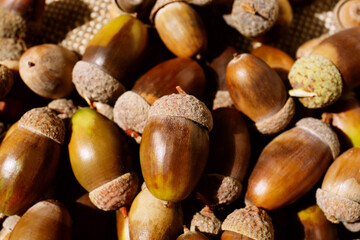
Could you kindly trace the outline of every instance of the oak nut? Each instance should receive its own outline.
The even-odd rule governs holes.
[[[200,65],[194,60],[190,58],[181,58],[177,57],[163,62],[150,69],[137,80],[131,90],[124,93],[118,98],[114,106],[114,121],[126,132],[131,136],[135,137],[139,136],[140,138],[143,132],[147,118],[150,106],[158,99],[163,96],[176,93],[176,87],[179,86],[186,92],[198,98],[201,97],[205,89],[206,80],[204,72]]]
[[[318,188],[316,192],[316,198],[317,204],[322,210],[328,220],[334,223],[344,222],[345,223],[354,223],[360,221],[360,206],[359,177],[359,169],[358,165],[360,160],[360,148],[353,147],[343,153],[331,164],[326,173],[322,182],[321,188]]]
[[[288,125],[295,113],[295,103],[293,99],[287,95],[287,91],[283,82],[277,73],[267,64],[259,58],[251,54],[244,53],[236,56],[229,62],[226,72],[226,81],[229,93],[237,109],[254,121],[258,131],[264,134],[273,134],[282,130]]]
[[[339,31],[348,28],[360,26],[360,1],[358,0],[340,0],[335,6],[333,12],[333,14],[336,26]]]
[[[146,26],[141,21],[134,17],[129,15],[122,15],[106,23],[90,41],[87,46],[83,55],[82,60],[77,62],[73,70],[73,81],[78,92],[83,98],[87,100],[113,104],[120,95],[128,88],[132,86],[137,68],[140,66],[146,49],[148,38],[148,32]]]
[[[163,200],[173,202],[178,202],[188,197],[198,183],[206,165],[209,152],[209,131],[211,131],[213,123],[211,113],[203,103],[194,96],[182,93],[176,94],[166,95],[154,102],[149,111],[148,118],[142,137],[140,145],[140,161],[143,177],[149,191],[156,197]]]
[[[337,137],[329,125],[315,118],[303,118],[296,123],[296,126],[282,133],[269,142],[262,151],[248,179],[247,191],[245,195],[246,202],[268,210],[274,210],[290,204],[294,202],[307,193],[320,179],[324,175],[332,160],[334,160],[339,153],[339,142]]]
[[[37,239],[70,240],[71,238],[71,234],[72,226],[71,217],[69,212],[65,206],[61,203],[57,201],[53,200],[43,200],[35,204],[26,211],[15,226],[9,238],[9,240],[25,239],[24,240]]]
[[[57,99],[70,95],[74,88],[72,81],[72,72],[74,66],[78,60],[78,56],[70,50],[57,44],[40,44],[26,50],[20,59],[19,66],[19,71],[21,78],[24,82],[32,91],[41,96],[46,98]]]
[[[61,147],[64,141],[65,135],[65,129],[64,124],[60,118],[47,107],[31,109],[23,115],[18,122],[11,127],[0,146],[0,167],[1,171],[0,180],[0,212],[9,215],[20,214],[24,211],[45,192],[55,177],[60,157]]]
[[[192,57],[198,55],[202,55],[206,52],[208,43],[206,31],[204,23],[201,17],[191,5],[183,1],[161,0],[157,0],[150,14],[150,19],[154,24],[157,31],[161,39],[169,50],[178,57]]]

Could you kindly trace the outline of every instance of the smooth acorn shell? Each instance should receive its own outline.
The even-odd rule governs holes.
[[[133,82],[129,82],[136,72],[144,56],[148,40],[148,32],[145,24],[133,16],[127,15],[122,15],[112,20],[102,27],[95,36],[91,39],[86,48],[82,59],[83,61],[97,65],[101,69],[122,83],[127,87],[131,86]]]
[[[327,143],[320,138],[315,134],[311,134],[310,132],[299,127],[294,127],[274,138],[262,151],[249,178],[247,190],[245,198],[256,206],[269,210],[274,210],[294,202],[306,193],[318,182],[325,172],[333,159],[331,151]]]
[[[47,200],[45,201],[41,201],[37,203],[27,210],[16,225],[9,238],[9,240],[16,240],[20,239],[25,240],[70,240],[71,238],[71,217],[69,212],[64,205],[58,202],[51,200]]]
[[[145,240],[155,239],[158,240],[174,240],[181,233],[183,222],[183,212],[180,203],[168,203],[155,197],[145,188],[137,195],[132,203],[129,213],[129,221],[130,239]]]
[[[81,108],[73,116],[71,120],[72,126],[71,138],[68,146],[71,165],[74,174],[79,183],[89,192],[102,185],[130,171],[131,169],[131,158],[125,136],[119,128],[110,120],[93,109],[87,108]]]
[[[194,60],[190,58],[179,58],[181,57],[168,60],[161,63],[151,69],[138,79],[131,90],[137,93],[141,96],[151,105],[158,99],[163,96],[173,93],[177,93],[176,87],[179,86],[188,94],[193,95],[199,98],[202,96],[205,88],[206,80],[204,72],[200,65]]]
[[[189,196],[197,184],[205,167],[207,161],[209,150],[209,134],[207,129],[188,119],[181,117],[159,116],[149,118],[145,127],[140,145],[140,160],[143,177],[150,192],[157,198],[168,201],[177,202],[182,200]]]
[[[61,148],[60,144],[46,137],[23,128],[14,125],[10,133],[6,135],[0,146],[0,212],[6,215],[11,215],[20,214],[24,211],[35,201],[40,198],[55,177],[60,157]]]
[[[192,57],[198,54],[204,54],[207,48],[207,37],[204,24],[199,14],[188,4],[184,2],[173,2],[164,6],[157,11],[154,20],[155,26],[161,39],[170,51],[179,57]]]

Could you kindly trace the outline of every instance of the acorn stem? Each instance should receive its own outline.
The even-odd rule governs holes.
[[[305,91],[304,89],[300,88],[295,88],[297,89],[292,89],[288,91],[289,95],[292,97],[313,97],[317,96],[317,94],[312,92]]]
[[[180,86],[176,86],[176,90],[177,90],[179,94],[187,94]]]

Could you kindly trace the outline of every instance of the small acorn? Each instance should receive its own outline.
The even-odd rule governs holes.
[[[358,0],[340,0],[335,6],[333,12],[333,14],[337,30],[341,31],[342,30],[348,28],[360,26],[360,1]]]
[[[60,157],[61,145],[63,144],[65,136],[65,129],[64,124],[60,118],[47,107],[32,109],[25,113],[16,124],[12,126],[6,135],[0,146],[0,212],[6,215],[11,215],[20,214],[24,211],[45,192],[55,177]]]
[[[190,229],[193,232],[200,232],[207,236],[211,238],[215,238],[219,236],[222,232],[221,227],[222,222],[208,206],[206,206],[198,212],[194,214],[191,220],[191,224]]]
[[[139,181],[136,172],[132,171],[132,157],[126,137],[116,125],[116,124],[95,110],[90,108],[81,108],[72,116],[71,123],[71,135],[68,148],[71,167],[76,178],[80,185],[88,191],[91,202],[97,207],[102,210],[115,210],[123,206],[129,205],[137,193]]]
[[[176,240],[209,240],[205,235],[201,233],[196,231],[192,231],[185,227],[184,228],[184,233],[177,237]]]
[[[183,211],[180,203],[172,203],[160,200],[152,195],[146,187],[135,198],[131,205],[129,213],[129,223],[130,239],[146,240],[150,239],[163,240],[173,240],[181,233],[183,222]]]
[[[189,196],[196,186],[205,168],[209,152],[209,131],[211,131],[213,125],[211,113],[203,103],[195,97],[184,93],[167,95],[154,102],[148,113],[148,119],[142,137],[140,145],[140,160],[143,177],[149,191],[156,197],[163,200],[173,202],[179,202]]]
[[[109,104],[113,104],[120,95],[128,88],[132,86],[136,72],[144,56],[148,38],[148,32],[145,24],[133,16],[127,15],[122,15],[106,23],[89,42],[84,52],[82,60],[77,62],[73,70],[73,82],[78,92],[85,100],[95,102],[101,102]]]
[[[46,98],[57,99],[70,95],[74,87],[72,80],[72,72],[74,66],[78,60],[78,56],[73,52],[66,48],[56,44],[40,44],[26,50],[20,59],[19,66],[19,71],[21,78],[32,91],[41,96]]]
[[[245,197],[246,201],[258,207],[270,210],[274,210],[287,205],[291,204],[307,193],[320,179],[325,173],[331,162],[339,154],[339,150],[340,145],[337,137],[329,125],[315,118],[303,118],[292,128],[282,133],[269,142],[262,151],[249,177]]]
[[[9,68],[4,65],[1,65],[0,63],[0,99],[3,99],[10,91],[14,83],[14,77],[12,72]]]
[[[295,113],[295,104],[293,99],[287,95],[285,86],[278,74],[272,68],[259,58],[251,54],[244,53],[234,57],[228,64],[226,72],[226,80],[229,93],[237,109],[243,113],[253,121],[258,131],[264,134],[273,134],[282,130],[288,125]]]
[[[150,106],[158,99],[163,96],[176,93],[176,87],[179,86],[186,92],[198,98],[200,98],[205,90],[206,80],[204,72],[200,65],[194,60],[190,58],[173,58],[159,64],[148,71],[138,79],[131,90],[124,93],[118,98],[114,106],[114,121],[127,133],[131,136],[141,138],[146,122]],[[137,142],[141,142],[139,138]]]
[[[40,240],[44,239],[61,240],[70,240],[71,238],[72,223],[70,214],[66,207],[61,203],[57,201],[53,200],[45,200],[36,203],[26,211],[15,226],[8,240],[16,240],[20,239],[27,240],[39,239]]]
[[[360,199],[359,176],[360,148],[353,147],[340,155],[331,165],[328,169],[324,177],[321,187],[316,190],[316,197],[317,205],[321,208],[328,220],[334,223],[342,222],[352,224],[360,221]],[[359,227],[356,231],[360,231]]]

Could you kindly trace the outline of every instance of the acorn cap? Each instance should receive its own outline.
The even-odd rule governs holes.
[[[148,112],[150,108],[150,104],[142,97],[136,93],[132,91],[127,91],[118,98],[114,106],[114,121],[118,124],[120,128],[126,131],[130,129],[138,133],[138,134],[142,134],[148,117]]]
[[[299,97],[299,101],[307,108],[322,108],[331,105],[340,98],[343,86],[341,74],[336,66],[328,59],[322,56],[316,55],[309,55],[296,60],[289,73],[289,81],[293,89],[289,91],[290,96]]]
[[[213,121],[211,113],[204,103],[199,100],[195,97],[191,95],[185,94],[170,94],[162,97],[155,101],[149,110],[148,115],[149,120],[151,117],[161,115],[179,117],[183,117],[193,121],[205,127],[210,131],[212,130],[213,126]]]
[[[78,107],[74,105],[73,101],[70,99],[60,98],[62,99],[56,99],[48,103],[48,107],[52,110],[56,112],[61,119],[70,119],[75,112],[79,109]]]
[[[49,138],[54,141],[60,144],[64,144],[65,134],[65,127],[63,122],[52,110],[47,107],[43,107],[39,108],[35,108],[28,111],[22,116],[18,122],[18,127],[22,127],[37,134],[42,135]]]
[[[75,65],[73,69],[73,78],[72,80],[78,92],[84,99],[111,104],[115,102],[120,95],[125,92],[125,86],[116,79],[107,73],[102,70],[97,66],[93,64],[83,61],[78,61]]]
[[[221,232],[221,222],[215,215],[208,207],[204,207],[201,211],[196,213],[193,217],[191,221],[190,231],[197,231],[207,234],[205,235],[215,236],[220,234]]]
[[[14,83],[14,79],[12,71],[7,67],[3,65],[0,64],[0,99],[6,96],[10,91]]]
[[[215,110],[219,108],[225,108],[229,107],[230,108],[234,108],[234,103],[228,91],[226,90],[218,90],[215,95],[215,97],[213,101],[213,108],[211,109]]]
[[[19,15],[11,12],[5,9],[0,7],[0,38],[15,38],[13,39],[20,38],[25,38],[26,36],[27,28],[27,24],[25,19]]]
[[[265,210],[256,207],[252,205],[247,205],[246,207],[241,209],[237,209],[227,216],[222,225],[222,231],[230,231],[238,233],[250,238],[257,240],[274,240],[274,229],[272,224],[272,220]]]
[[[233,24],[236,28],[242,35],[246,37],[251,38],[257,37],[266,32],[274,25],[278,17],[279,13],[279,4],[277,0],[235,0],[233,4],[231,15],[232,20]]]
[[[255,125],[258,131],[263,134],[273,134],[281,131],[282,130],[289,124],[295,113],[295,103],[293,99],[294,98],[289,97],[284,105],[278,112],[273,115],[255,123]]]
[[[330,125],[318,119],[317,119],[309,117],[308,118],[304,118],[300,120],[296,123],[296,127],[300,127],[309,131],[314,134],[318,136],[324,141],[327,143],[332,153],[333,159],[337,159],[336,158],[340,152],[340,144],[337,136],[335,132],[331,129]]]
[[[318,188],[316,192],[316,198],[317,204],[325,214],[326,218],[330,221],[334,223],[339,223],[340,221],[345,222],[354,222],[360,220],[360,205],[359,203],[349,199],[322,189]]]
[[[98,208],[105,211],[115,210],[123,206],[130,206],[131,201],[133,200],[136,195],[138,191],[139,180],[137,174],[134,172],[130,172],[125,174],[124,174],[117,178],[95,189],[89,193],[89,197],[92,203]]]

